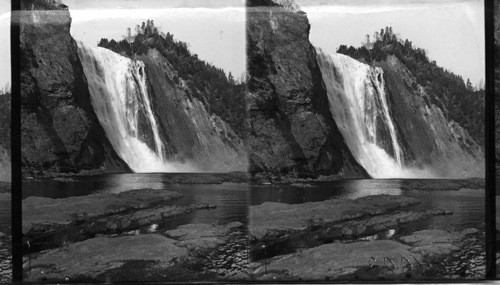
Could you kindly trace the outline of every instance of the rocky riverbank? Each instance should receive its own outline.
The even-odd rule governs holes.
[[[29,197],[23,201],[23,232],[25,237],[23,264],[25,280],[36,282],[46,281],[59,282],[66,280],[78,282],[141,281],[163,281],[241,279],[248,277],[246,239],[246,226],[239,222],[216,225],[201,223],[182,224],[166,231],[144,231],[148,227],[171,223],[173,217],[182,216],[194,211],[209,211],[216,206],[201,203],[185,205],[175,205],[176,201],[184,196],[179,193],[165,190],[138,189],[114,194],[98,194],[56,199],[37,197]]]
[[[467,245],[467,237],[477,233],[477,229],[465,229],[459,232],[450,232],[439,230],[429,230],[419,231],[407,236],[403,236],[396,240],[387,239],[379,240],[346,242],[338,241],[303,250],[290,254],[266,260],[266,264],[259,263],[253,271],[254,278],[261,280],[271,280],[275,279],[286,280],[379,280],[390,279],[401,280],[418,277],[423,278],[438,279],[451,276],[442,271],[444,266],[440,263],[444,257],[458,251]],[[469,269],[467,277],[481,278],[481,273],[475,275]],[[480,261],[472,259],[470,263],[475,263]],[[445,273],[442,275],[434,275],[438,273]],[[484,260],[481,265],[484,267]]]
[[[12,282],[12,256],[11,239],[11,235],[8,233],[0,232],[0,283],[8,283]],[[10,233],[10,229],[6,229],[9,231]]]
[[[245,266],[248,262],[241,253],[244,249],[241,245],[237,248],[235,239],[244,231],[243,225],[237,222],[233,222],[226,225],[190,224],[180,226],[175,229],[160,233],[124,235],[102,235],[58,248],[46,250],[24,256],[24,266],[26,280],[35,281],[50,281],[57,282],[63,280],[78,282],[145,281],[157,282],[161,281],[204,280],[216,280],[220,278],[243,279],[249,275]],[[221,257],[221,250],[225,251]]]
[[[251,263],[251,278],[261,280],[388,280],[456,278],[483,278],[485,271],[484,244],[484,235],[478,229],[472,228],[450,231],[432,228],[401,234],[398,229],[405,225],[420,223],[435,216],[445,217],[454,213],[446,209],[414,210],[422,202],[412,197],[384,195],[376,195],[353,199],[337,199],[299,204],[289,204],[270,202],[250,207],[250,223],[249,227]],[[464,262],[463,256],[468,256],[472,263]]]
[[[11,226],[6,226],[4,227],[0,227],[0,283],[8,283],[12,282],[12,250],[11,243],[12,245],[11,234]],[[0,209],[3,209],[2,214],[7,216],[2,216],[2,220],[4,219],[8,220],[3,224],[10,224],[11,195],[11,182],[0,182]]]

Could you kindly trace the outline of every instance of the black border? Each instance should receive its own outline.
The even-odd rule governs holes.
[[[496,276],[496,231],[495,202],[496,198],[495,149],[495,83],[494,28],[494,2],[499,0],[484,0],[485,40],[486,77],[485,116],[485,160],[486,166],[485,219],[486,280],[498,280]],[[22,269],[22,199],[21,150],[21,120],[20,63],[20,0],[11,0],[11,25],[10,34],[11,46],[11,95],[11,141],[12,181],[11,188],[12,224],[11,228],[12,234],[12,279],[14,283],[22,283],[23,274]],[[476,283],[484,283],[484,280],[459,280],[407,280],[412,283],[461,283],[465,282]],[[316,284],[354,283],[373,284],[406,282],[402,280],[398,281],[333,281],[323,282],[317,279]],[[257,280],[242,280],[230,282],[244,284],[262,283]],[[291,284],[300,284],[308,281],[287,281]],[[282,282],[266,281],[265,283],[284,283]],[[185,284],[185,282],[174,282],[170,284]],[[213,284],[224,284],[228,282],[213,282]]]
[[[495,224],[496,226],[495,207],[496,194],[495,185],[496,180],[495,169],[495,80],[494,33],[494,2],[499,0],[490,1],[484,0],[485,12],[485,43],[486,75],[485,114],[485,155],[486,171],[485,176],[486,180],[485,203],[485,231],[486,237],[485,241],[486,259],[486,278],[490,280],[496,279],[496,239],[495,237],[496,233]]]
[[[20,105],[21,101],[20,86],[20,64],[19,60],[20,56],[20,1],[15,0],[11,0],[11,33],[10,37],[11,41],[11,78],[12,82],[11,105],[11,161],[12,165],[11,176],[11,210],[12,226],[11,224],[12,238],[12,278],[13,282],[18,283],[22,282],[22,220],[21,201],[22,197],[21,186],[22,177],[21,172],[21,124]]]

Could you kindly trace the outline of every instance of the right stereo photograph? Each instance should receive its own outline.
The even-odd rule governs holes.
[[[485,278],[485,199],[484,126],[485,74],[484,1],[478,1],[314,1],[262,1],[250,1],[247,13],[247,49],[249,75],[247,108],[250,128],[248,135],[250,172],[252,176],[262,178],[252,187],[249,211],[249,234],[252,279],[273,280],[365,280],[468,280]]]

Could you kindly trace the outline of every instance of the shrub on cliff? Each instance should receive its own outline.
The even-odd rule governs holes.
[[[10,89],[6,90],[0,90],[0,145],[6,149],[10,150],[10,143],[11,121],[11,94]]]

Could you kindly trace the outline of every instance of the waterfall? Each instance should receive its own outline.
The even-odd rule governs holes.
[[[424,176],[419,170],[405,168],[402,148],[399,142],[395,126],[390,113],[385,88],[383,72],[381,68],[372,67],[342,54],[331,54],[317,48],[317,59],[327,91],[331,111],[335,121],[354,157],[367,171],[373,178],[406,178],[428,176],[427,172]]]
[[[129,59],[104,48],[87,46],[79,41],[78,46],[78,55],[82,63],[85,75],[87,79],[92,105],[101,125],[114,149],[117,153],[128,165],[135,172],[172,172],[193,171],[189,167],[173,162],[168,162],[165,157],[165,147],[161,139],[157,120],[154,115],[147,89],[146,81],[145,66],[143,62]],[[145,133],[152,134],[152,143],[147,144],[142,137]]]

